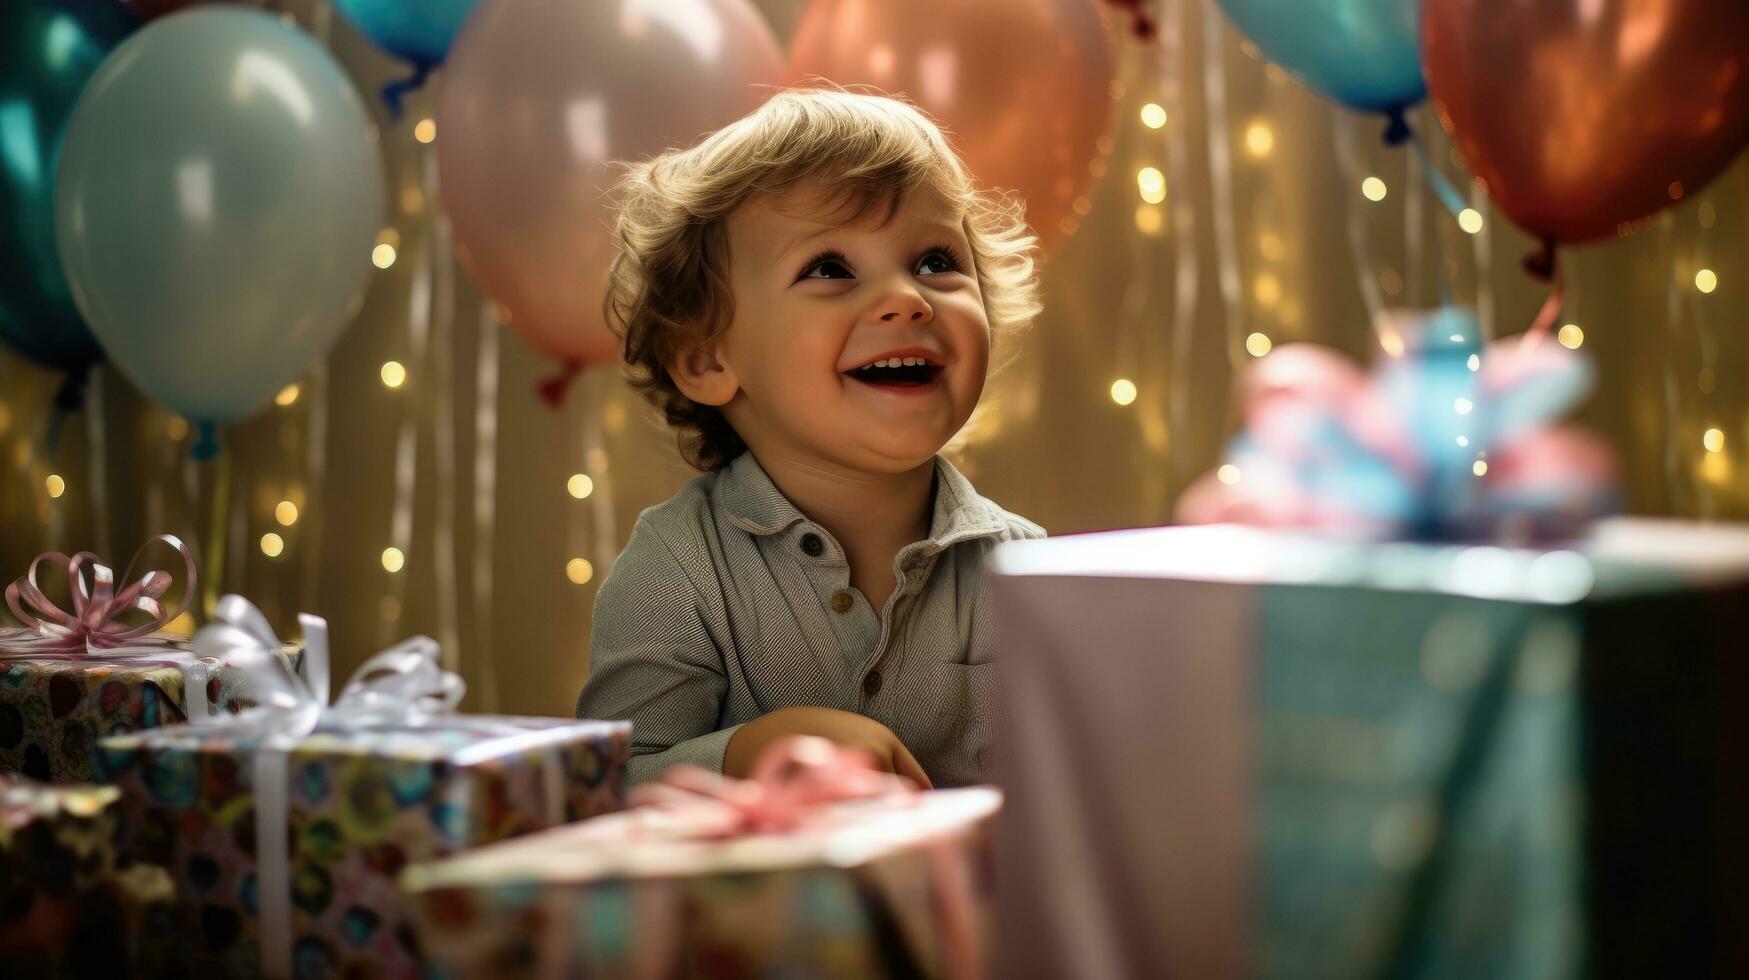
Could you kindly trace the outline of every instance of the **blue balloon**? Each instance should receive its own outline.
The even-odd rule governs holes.
[[[0,0],[0,342],[44,365],[80,379],[103,354],[77,309],[56,251],[54,207],[55,174],[65,130],[81,92],[111,50],[140,24],[117,0]],[[74,408],[77,384],[64,391],[61,408]]]
[[[335,0],[334,6],[371,41],[386,51],[409,61],[423,70],[443,62],[462,24],[481,0]]]
[[[1359,110],[1393,113],[1419,102],[1427,94],[1419,56],[1417,0],[1218,0],[1235,27],[1257,45],[1263,53],[1317,92]]]
[[[367,110],[343,69],[311,38],[263,12],[212,5],[161,18],[131,36],[99,67],[77,103],[67,128],[55,186],[56,244],[74,299],[114,364],[156,401],[198,423],[228,423],[248,416],[327,352],[362,304],[384,208],[382,163]]]

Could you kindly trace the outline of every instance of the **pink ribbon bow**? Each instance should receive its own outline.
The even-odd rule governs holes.
[[[760,754],[749,780],[734,779],[694,766],[672,766],[657,781],[634,788],[630,805],[661,808],[685,824],[691,838],[720,839],[753,833],[785,833],[818,822],[822,809],[831,804],[855,800],[916,796],[917,789],[904,778],[877,770],[865,753],[840,747],[829,740],[812,736],[795,736],[777,741]]]
[[[749,780],[729,778],[696,766],[677,766],[666,770],[658,780],[632,789],[630,805],[658,810],[673,821],[662,827],[660,836],[708,840],[733,838],[744,834],[793,832],[834,826],[833,804],[863,800],[916,801],[922,793],[908,779],[876,769],[867,754],[815,736],[792,736],[773,743],[759,755]],[[931,912],[941,937],[944,975],[952,980],[983,980],[985,960],[977,923],[975,888],[953,840],[939,836],[925,843],[935,887]],[[836,819],[853,819],[839,811]]]
[[[195,561],[191,549],[175,535],[161,535],[148,540],[134,555],[118,581],[111,568],[92,552],[80,552],[70,556],[52,551],[35,557],[24,575],[5,587],[6,604],[24,627],[22,638],[4,638],[16,657],[43,653],[99,656],[122,647],[168,646],[171,641],[151,636],[183,613],[195,591]],[[174,572],[154,568],[134,580],[134,568],[153,545],[161,542],[175,549],[183,559],[186,584],[181,601],[171,609],[161,601],[174,582]],[[40,567],[55,564],[66,565],[72,610],[64,610],[47,598],[38,584]],[[122,618],[134,613],[144,613],[149,619],[130,626]]]

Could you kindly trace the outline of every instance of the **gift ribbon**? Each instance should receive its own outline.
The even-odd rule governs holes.
[[[805,826],[817,826],[830,804],[886,797],[913,797],[917,792],[910,782],[896,775],[875,770],[865,753],[840,747],[826,739],[800,736],[778,740],[759,755],[749,779],[735,779],[695,766],[675,766],[664,771],[658,780],[633,788],[629,805],[660,808],[674,820],[669,826],[693,839],[721,839],[756,833],[791,833]]]
[[[1612,454],[1601,440],[1555,421],[1585,394],[1593,376],[1588,362],[1541,331],[1483,344],[1473,315],[1450,308],[1432,313],[1384,318],[1379,329],[1385,356],[1369,375],[1334,351],[1309,344],[1286,345],[1253,362],[1240,381],[1245,428],[1228,449],[1226,473],[1205,477],[1180,500],[1179,518],[1188,523],[1231,522],[1431,539],[1460,539],[1482,534],[1524,538],[1568,535],[1615,506]]]
[[[294,674],[275,653],[283,646],[260,610],[242,596],[226,595],[218,601],[212,621],[194,634],[195,652],[220,659],[245,674],[255,706],[233,715],[211,716],[203,724],[242,736],[261,736],[254,758],[255,819],[261,967],[266,976],[291,975],[292,925],[288,808],[291,752],[312,733],[414,728],[437,725],[495,736],[527,735],[530,729],[493,718],[460,716],[453,712],[467,689],[463,678],[440,667],[440,647],[425,635],[409,638],[370,657],[354,672],[336,699],[330,699],[330,657],[327,622],[321,616],[298,614],[305,639],[300,671]],[[564,822],[564,775],[556,756],[547,757],[544,772],[549,825]]]
[[[207,720],[214,710],[207,698],[207,684],[213,665],[188,650],[181,639],[158,632],[183,613],[194,593],[197,579],[193,551],[178,537],[163,534],[146,541],[135,553],[118,580],[111,566],[94,553],[42,553],[32,560],[25,574],[6,586],[4,600],[22,627],[0,630],[0,660],[14,659],[72,663],[119,662],[146,668],[174,667],[182,674],[185,712],[190,721]],[[162,599],[176,579],[173,571],[154,568],[135,579],[134,570],[154,545],[162,543],[176,550],[183,560],[185,585],[180,603],[168,608]],[[40,570],[52,565],[65,565],[72,609],[65,610],[47,597],[38,583]],[[131,625],[124,618],[142,612],[148,619]]]
[[[814,736],[793,736],[778,740],[761,752],[748,779],[734,779],[690,764],[668,768],[657,780],[632,789],[630,806],[661,809],[667,817],[662,826],[663,837],[676,835],[688,839],[721,840],[748,834],[782,834],[821,829],[843,819],[832,806],[857,800],[916,800],[921,792],[905,778],[875,769],[869,755]],[[982,975],[974,912],[973,885],[966,874],[952,839],[941,836],[926,843],[939,904],[948,976],[961,980],[972,980]]]

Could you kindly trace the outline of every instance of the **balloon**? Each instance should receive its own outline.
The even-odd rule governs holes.
[[[510,312],[509,323],[537,352],[576,365],[618,359],[618,344],[602,317],[606,271],[612,259],[610,191],[615,178],[609,162],[642,157],[689,143],[755,108],[781,76],[781,56],[766,24],[743,0],[488,0],[470,23],[448,62],[438,117],[438,158],[442,199],[451,217],[460,258],[482,288]]]
[[[1268,56],[1317,92],[1358,110],[1395,113],[1420,101],[1426,93],[1419,56],[1416,17],[1417,0],[1219,0],[1234,26]]]
[[[80,93],[108,52],[139,24],[111,0],[7,0],[0,4],[0,340],[43,365],[80,376],[103,355],[75,306],[55,249],[54,192],[56,166],[66,125]]]
[[[263,12],[213,6],[152,22],[119,47],[93,78],[73,113],[60,166],[56,208],[58,248],[79,307],[115,363],[154,399],[198,422],[227,422],[243,418],[323,355],[358,309],[383,211],[381,163],[365,107],[338,65],[311,39]]]
[[[1578,242],[1605,236],[1695,190],[1717,175],[1749,139],[1749,5],[1742,0],[1557,0],[1503,4],[1494,0],[1428,0],[1423,11],[1424,56],[1433,103],[1476,179],[1515,223],[1545,239]]]
[[[1078,223],[1076,201],[1089,195],[1093,182],[1090,165],[1103,154],[1112,110],[1112,65],[1100,12],[1091,0],[1009,0],[999,5],[977,0],[815,0],[804,10],[792,40],[789,65],[795,81],[818,76],[846,86],[867,85],[889,94],[904,94],[943,125],[974,175],[984,185],[1016,192],[1026,201],[1028,219],[1047,249],[1072,233]]]
[[[416,64],[429,67],[445,60],[457,33],[480,0],[334,0],[335,8],[380,48]]]

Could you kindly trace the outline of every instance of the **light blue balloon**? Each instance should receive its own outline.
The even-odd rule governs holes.
[[[335,0],[334,5],[357,29],[384,50],[424,68],[435,66],[444,60],[457,34],[468,16],[481,0]]]
[[[1419,55],[1417,0],[1218,0],[1233,24],[1269,57],[1317,92],[1359,110],[1388,113],[1418,103],[1427,93]]]
[[[339,65],[313,40],[264,12],[206,6],[155,21],[118,47],[94,75],[73,112],[62,152],[55,197],[57,248],[79,308],[115,364],[155,400],[197,422],[231,422],[249,415],[326,353],[359,309],[384,211],[382,164],[366,108]]]

